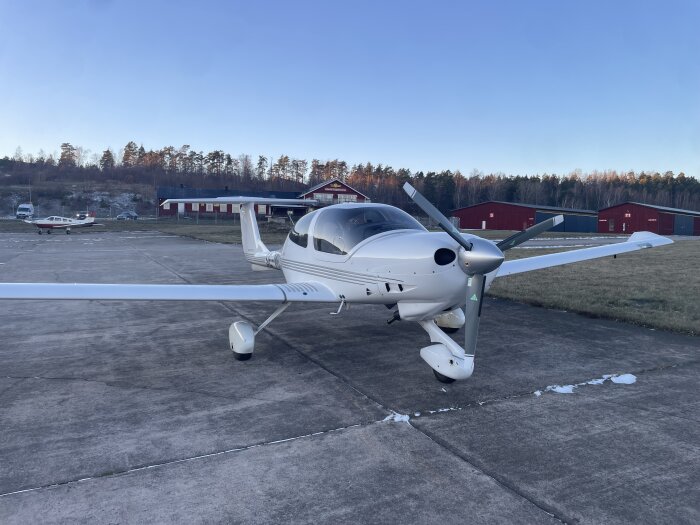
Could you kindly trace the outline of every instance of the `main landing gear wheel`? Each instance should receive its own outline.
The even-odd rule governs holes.
[[[440,327],[441,330],[446,333],[451,334],[458,332],[459,328],[457,327]]]
[[[234,351],[233,354],[235,359],[240,361],[244,361],[248,360],[253,356],[252,352],[250,353],[239,353]]]
[[[46,231],[47,234],[51,234],[51,229],[47,229],[47,233]]]
[[[446,376],[433,369],[433,372],[438,381],[447,384],[453,383],[456,380],[454,379]]]

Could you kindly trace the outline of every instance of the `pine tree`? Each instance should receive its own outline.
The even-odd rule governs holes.
[[[99,162],[100,168],[104,171],[108,171],[114,169],[115,165],[115,161],[114,156],[110,149],[105,149]]]
[[[61,153],[58,164],[59,169],[63,170],[75,168],[77,163],[76,164],[77,153],[75,148],[69,143],[61,143]]]
[[[137,165],[138,159],[138,148],[135,142],[129,141],[125,147],[123,156],[122,161],[122,166],[127,168],[131,168]]]

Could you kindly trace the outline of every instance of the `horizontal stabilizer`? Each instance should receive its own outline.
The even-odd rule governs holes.
[[[286,302],[335,302],[339,300],[331,289],[322,284],[314,282],[300,283],[253,285],[206,285],[136,284],[28,283],[0,283],[0,299],[74,300],[91,300],[186,301],[261,301]]]
[[[546,268],[629,252],[674,243],[671,239],[648,232],[636,232],[630,236],[628,241],[602,246],[575,250],[509,261],[504,262],[500,267],[496,276],[499,277]]]

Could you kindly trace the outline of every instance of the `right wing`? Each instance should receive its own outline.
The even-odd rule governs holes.
[[[526,258],[504,262],[498,270],[496,277],[499,277],[572,263],[644,249],[674,243],[671,239],[648,232],[636,232],[630,236],[627,241],[603,246],[582,249]]]
[[[284,303],[291,302],[336,302],[340,300],[332,290],[323,284],[315,282],[254,285],[218,285],[126,284],[40,283],[0,283],[0,299],[78,300],[126,300],[149,301],[268,301]]]

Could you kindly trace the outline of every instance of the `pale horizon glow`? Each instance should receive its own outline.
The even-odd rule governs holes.
[[[236,156],[242,154],[326,160],[341,159],[350,165],[369,162],[420,171],[461,170],[524,175],[602,171],[670,171],[700,178],[700,30],[700,3],[689,0],[662,2],[563,2],[559,1],[379,2],[191,2],[86,0],[70,2],[0,0],[0,66],[4,73],[0,88],[0,156],[13,156],[18,145],[25,153],[58,152],[63,141],[99,154],[109,146],[116,154],[131,139],[149,149],[188,144],[198,151],[223,150]]]

